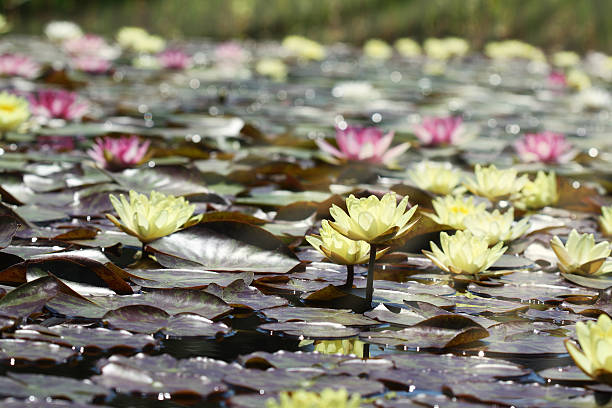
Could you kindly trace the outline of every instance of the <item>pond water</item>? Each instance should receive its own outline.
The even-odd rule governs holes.
[[[560,272],[550,241],[556,235],[566,240],[572,229],[606,240],[598,222],[602,207],[612,203],[609,195],[612,158],[611,69],[596,55],[582,58],[574,68],[555,68],[541,59],[492,59],[477,52],[444,60],[419,56],[376,59],[342,43],[326,47],[322,60],[305,60],[274,42],[218,44],[202,39],[172,45],[183,53],[180,66],[163,68],[160,58],[110,46],[98,50],[114,54],[105,67],[92,71],[79,66],[69,48],[39,37],[7,36],[0,43],[0,54],[26,54],[38,65],[31,75],[6,74],[0,79],[3,90],[31,99],[46,88],[75,91],[84,111],[44,116],[30,101],[31,120],[5,132],[0,140],[0,331],[0,406],[63,407],[108,406],[119,407],[261,407],[284,390],[340,388],[362,395],[364,407],[479,407],[484,406],[593,407],[610,405],[611,388],[587,377],[568,355],[563,340],[576,337],[576,323],[610,313],[610,277]],[[436,198],[411,171],[425,160],[447,163],[458,176],[457,186],[471,178],[476,164],[515,169],[533,180],[539,171],[553,171],[557,198],[537,208],[520,206],[519,200],[503,194],[494,199],[476,197],[476,204],[505,211],[515,204],[512,220],[531,219],[521,234],[506,240],[507,252],[481,274],[445,272],[421,252],[441,244],[440,231],[454,231],[448,218],[441,226],[431,219]],[[356,266],[353,287],[346,289],[346,267],[332,263],[303,239],[317,233],[333,204],[344,207],[347,195],[380,196],[391,190],[419,206],[416,226],[375,263],[373,305],[365,303],[367,260]],[[117,214],[108,196],[132,191],[184,196],[203,217],[199,223],[145,244],[117,227],[105,214]],[[337,159],[317,146],[349,126],[375,126],[394,133],[393,146],[408,142],[410,148],[386,164]],[[514,144],[525,135],[545,131],[563,134],[572,151],[556,163],[522,162]],[[88,151],[99,138],[127,136],[150,142],[148,153],[127,168],[105,156],[96,163]],[[427,117],[461,117],[463,137],[443,146],[431,146],[414,131]],[[589,80],[588,86],[569,77],[582,74]],[[172,216],[158,212],[155,220]]]

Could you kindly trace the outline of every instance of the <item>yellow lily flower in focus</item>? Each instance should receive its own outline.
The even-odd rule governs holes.
[[[597,322],[589,321],[585,324],[584,322],[577,322],[576,327],[576,331],[579,343],[582,350],[578,349],[573,341],[566,339],[565,344],[567,350],[578,367],[586,374],[594,379],[608,384],[612,384],[612,321],[608,315],[603,313],[599,315]]]
[[[131,190],[129,194],[129,201],[122,193],[118,198],[111,194],[109,198],[121,221],[112,215],[106,214],[107,218],[123,231],[138,238],[141,242],[146,243],[171,234],[179,230],[196,224],[201,220],[202,214],[192,217],[195,207],[182,197],[167,196],[153,190],[149,197]]]
[[[600,228],[602,232],[605,236],[612,236],[612,206],[603,206],[601,208],[602,214],[599,218],[599,222]]]
[[[605,241],[595,244],[594,234],[580,234],[575,229],[570,232],[565,245],[561,241],[558,236],[554,236],[550,243],[552,249],[555,253],[558,259],[558,266],[561,271],[565,273],[572,273],[589,276],[592,275],[600,275],[612,272],[612,262],[608,261],[607,258],[611,252],[610,242]]]
[[[464,221],[467,216],[474,215],[479,215],[485,212],[486,203],[475,204],[473,197],[466,198],[460,195],[456,196],[448,195],[444,197],[438,197],[432,201],[435,212],[435,214],[423,213],[427,216],[440,225],[448,225],[455,229],[460,230],[465,229]]]
[[[281,392],[279,395],[279,400],[269,399],[266,403],[266,408],[359,408],[361,405],[361,397],[357,394],[353,394],[349,399],[349,395],[345,388],[337,390],[326,388],[320,393],[309,392],[305,390],[300,390],[289,392]]]
[[[457,231],[452,237],[442,231],[440,235],[441,250],[435,243],[430,242],[432,251],[422,250],[423,254],[427,256],[435,265],[446,272],[457,274],[461,274],[474,275],[487,270],[491,266],[503,255],[506,249],[501,241],[490,249],[487,242],[480,238],[473,235],[468,231]]]
[[[516,223],[514,221],[514,209],[511,208],[503,214],[498,210],[491,212],[484,211],[481,213],[467,216],[463,221],[466,230],[468,230],[475,236],[486,241],[489,246],[502,242],[512,241],[523,235],[529,227],[528,218],[524,218]]]
[[[361,240],[357,241],[350,239],[341,234],[330,226],[328,220],[323,220],[321,228],[319,232],[319,236],[314,235],[306,236],[305,239],[319,252],[325,256],[334,263],[342,265],[354,265],[367,263],[369,259],[370,249],[370,245],[366,242]],[[389,249],[387,248],[377,252],[377,259],[385,253]]]
[[[353,240],[362,240],[374,245],[383,244],[401,237],[409,232],[418,220],[409,223],[418,206],[414,206],[407,211],[408,199],[406,195],[397,206],[395,193],[386,193],[380,201],[376,196],[372,195],[366,198],[357,198],[351,194],[346,200],[348,215],[340,208],[334,204],[330,210],[330,214],[334,218],[334,222],[329,223],[336,231]]]
[[[543,207],[556,204],[559,199],[556,176],[555,172],[551,172],[547,174],[543,171],[539,171],[534,181],[528,181],[514,198],[514,206],[522,210],[543,208]]]
[[[362,341],[354,339],[344,339],[340,340],[315,340],[314,351],[324,354],[356,355],[358,357],[362,358],[363,356],[364,347],[365,343]]]
[[[464,182],[465,187],[475,195],[482,196],[494,201],[510,196],[514,195],[520,191],[529,180],[526,174],[518,178],[516,169],[497,169],[495,165],[491,165],[487,167],[483,167],[477,163],[475,170],[475,178],[470,178]]]

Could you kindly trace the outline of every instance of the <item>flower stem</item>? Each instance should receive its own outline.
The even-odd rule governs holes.
[[[344,286],[349,289],[352,288],[354,279],[354,265],[346,265],[347,273],[347,278],[346,282]]]
[[[373,243],[370,246],[370,255],[368,267],[367,283],[366,290],[366,305],[371,306],[373,295],[374,268],[374,264],[376,260],[376,247]]]

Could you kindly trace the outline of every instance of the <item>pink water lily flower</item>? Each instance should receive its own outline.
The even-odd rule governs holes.
[[[140,142],[140,139],[135,135],[130,136],[123,136],[118,138],[106,137],[96,139],[94,146],[87,151],[88,155],[102,167],[111,170],[119,170],[131,167],[139,164],[145,159],[150,143],[149,141]]]
[[[224,64],[235,65],[239,65],[247,61],[249,57],[247,53],[244,49],[238,42],[230,41],[218,44],[214,52],[215,58],[219,63]]]
[[[424,117],[420,125],[415,126],[414,133],[424,146],[450,145],[454,145],[459,143],[464,135],[463,119],[460,117]]]
[[[70,54],[75,55],[95,55],[100,52],[107,49],[109,46],[103,38],[97,35],[91,34],[86,34],[86,35],[68,40],[63,45],[64,50]]]
[[[555,71],[551,71],[548,76],[548,82],[551,87],[556,88],[563,88],[567,86],[567,80],[565,75],[563,72]]]
[[[35,78],[40,74],[41,66],[29,57],[15,54],[4,54],[0,56],[0,76],[17,76],[30,79]]]
[[[177,70],[182,70],[190,67],[192,62],[191,57],[183,51],[175,49],[168,49],[157,55],[158,60],[162,67],[166,69]]]
[[[514,146],[521,160],[525,162],[562,163],[569,161],[575,155],[575,151],[564,135],[548,131],[532,134],[526,134],[520,139],[515,142]]]
[[[343,160],[349,160],[362,161],[379,164],[390,164],[399,156],[405,152],[410,146],[408,143],[403,143],[392,148],[390,148],[394,135],[393,131],[385,134],[379,129],[375,127],[363,127],[365,128],[347,126],[345,129],[336,128],[336,140],[338,149],[322,139],[318,139],[315,141],[321,150],[332,155],[337,158]]]
[[[111,68],[111,62],[105,59],[93,56],[86,55],[82,55],[71,60],[71,65],[77,70],[92,74],[104,74],[108,72]]]
[[[63,119],[68,121],[79,120],[87,113],[89,106],[86,102],[79,101],[76,93],[63,90],[42,90],[27,96],[30,103],[30,109],[33,115],[43,117],[49,119]]]

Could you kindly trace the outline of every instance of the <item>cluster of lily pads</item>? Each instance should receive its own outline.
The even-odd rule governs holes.
[[[252,407],[541,406],[594,406],[607,403],[612,395],[611,249],[612,219],[609,172],[612,156],[611,56],[593,52],[584,57],[567,51],[550,54],[520,41],[492,42],[479,54],[463,39],[398,40],[393,46],[374,38],[361,49],[344,44],[324,45],[296,35],[277,42],[173,41],[132,26],[121,29],[112,40],[86,33],[72,22],[49,22],[43,39],[7,34],[0,39],[0,317],[1,403],[7,406],[127,406],[142,399],[160,404],[204,400],[221,406]]]

